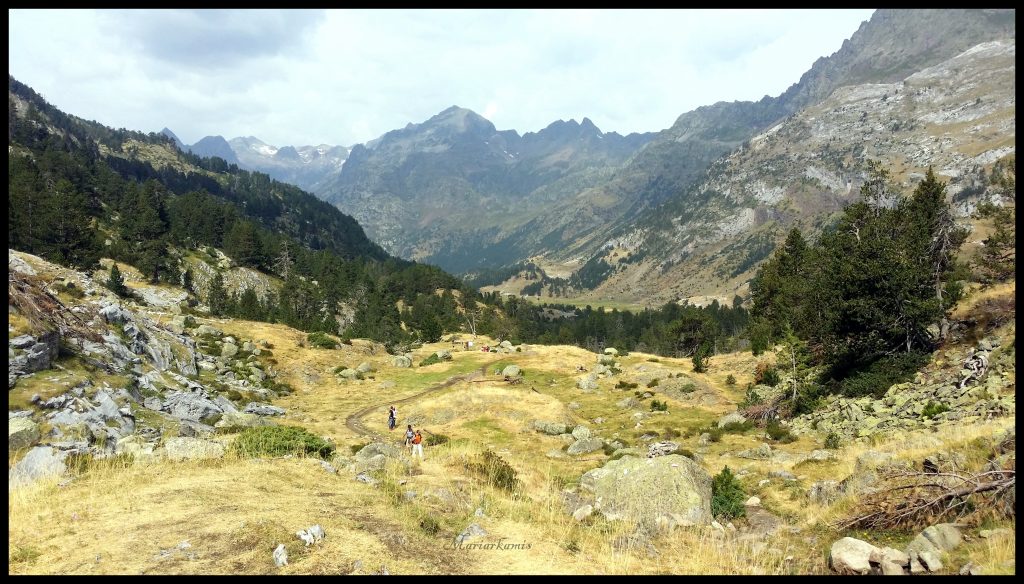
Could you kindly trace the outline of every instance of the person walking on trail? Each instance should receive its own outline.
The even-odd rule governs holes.
[[[411,425],[408,425],[405,435],[405,446],[411,449],[412,445],[412,441],[415,437],[415,433]]]
[[[391,406],[389,410],[388,419],[388,423],[389,429],[393,431],[395,428],[397,420],[397,410],[395,406]]]
[[[418,454],[421,460],[424,460],[422,440],[423,441],[422,435],[420,431],[416,431],[414,436],[411,441],[412,445],[412,456],[415,458]]]

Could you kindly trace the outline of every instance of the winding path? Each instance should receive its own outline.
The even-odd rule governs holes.
[[[429,387],[423,391],[407,397],[365,407],[349,415],[345,421],[345,426],[360,436],[373,436],[377,438],[381,437],[380,433],[369,429],[364,424],[362,418],[374,410],[389,405],[403,404],[449,387],[456,383],[469,380],[486,375],[488,365],[484,364],[478,371],[465,374],[453,376],[444,381]]]

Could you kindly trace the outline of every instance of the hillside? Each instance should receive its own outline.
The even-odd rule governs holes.
[[[689,361],[639,353],[598,355],[575,347],[523,345],[488,353],[443,341],[414,350],[410,360],[388,356],[380,345],[357,339],[334,350],[311,346],[304,333],[282,325],[178,313],[177,305],[118,299],[99,285],[107,270],[86,275],[13,250],[9,255],[9,377],[9,573],[455,574],[610,573],[820,574],[862,568],[833,543],[849,535],[878,546],[914,550],[911,572],[1013,574],[1015,523],[996,510],[1006,499],[981,499],[938,550],[917,540],[923,525],[881,530],[839,528],[875,490],[887,487],[890,474],[931,465],[945,472],[1014,468],[1015,330],[1012,283],[973,294],[954,312],[956,339],[936,353],[914,382],[893,387],[884,398],[837,399],[810,416],[794,419],[783,431],[753,427],[734,411],[747,403],[758,360],[747,351],[717,355],[707,373],[695,373]],[[711,522],[711,477],[727,467],[736,475],[743,517]],[[426,430],[425,460],[411,459],[384,425],[385,410],[397,403],[400,423]],[[989,355],[986,373],[956,390],[963,360],[981,350]],[[304,544],[295,532],[319,525],[325,537]],[[428,365],[422,360],[443,350],[451,359]],[[762,396],[787,389],[755,385]],[[924,407],[924,395],[951,408]],[[287,564],[274,565],[277,549],[287,554]],[[136,292],[149,285],[130,280]]]
[[[634,225],[623,224],[592,261],[601,259],[619,268],[593,293],[601,297],[658,301],[703,294],[730,295],[741,292],[755,269],[794,223],[819,231],[842,206],[856,199],[870,160],[882,163],[902,191],[909,191],[932,165],[943,179],[963,221],[967,221],[979,201],[992,197],[988,176],[996,160],[1013,158],[1015,150],[1015,45],[1012,39],[979,44],[959,55],[893,83],[873,83],[841,87],[822,102],[806,108],[756,136],[711,166],[702,180],[683,195],[643,215]]]

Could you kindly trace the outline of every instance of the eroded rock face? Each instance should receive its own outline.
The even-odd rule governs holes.
[[[712,520],[711,509],[711,489],[712,479],[704,469],[688,458],[675,454],[653,458],[639,458],[627,456],[609,462],[600,468],[589,471],[582,476],[580,485],[582,489],[593,494],[600,503],[600,510],[607,518],[636,521],[653,527],[657,518],[666,514],[676,514],[683,519],[698,524],[707,524]]]

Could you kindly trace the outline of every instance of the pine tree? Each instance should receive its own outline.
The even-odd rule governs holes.
[[[222,274],[217,273],[211,282],[207,297],[207,301],[211,314],[216,315],[225,315],[230,305],[229,297],[224,285],[224,279]]]
[[[980,219],[991,219],[993,230],[990,236],[983,241],[984,247],[974,265],[977,275],[984,285],[1007,281],[1015,276],[1015,157],[1005,161],[999,161],[994,165],[990,182],[1002,205],[997,205],[989,199],[978,206],[976,217]]]
[[[108,278],[105,283],[105,286],[120,297],[126,297],[130,295],[130,293],[124,282],[124,280],[116,262],[114,262]]]

